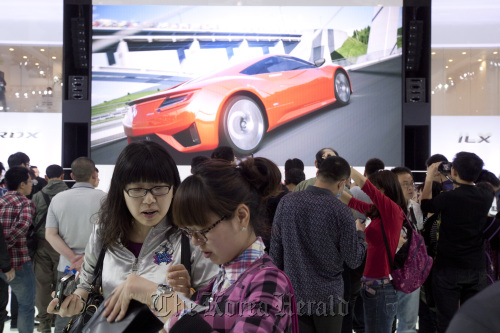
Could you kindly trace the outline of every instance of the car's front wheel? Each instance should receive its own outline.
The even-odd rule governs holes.
[[[227,103],[223,116],[222,124],[225,140],[238,152],[242,154],[249,154],[255,151],[262,141],[265,131],[265,123],[262,111],[260,107],[252,98],[245,96],[234,96]]]
[[[345,72],[341,70],[337,70],[334,80],[334,85],[335,97],[337,101],[338,102],[343,105],[348,104],[350,100],[351,92],[350,82],[348,77],[346,73]]]

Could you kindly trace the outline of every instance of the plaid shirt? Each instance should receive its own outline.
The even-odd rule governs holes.
[[[224,291],[233,284],[238,279],[241,274],[251,266],[251,264],[264,255],[265,246],[260,236],[256,241],[239,256],[234,260],[226,264],[221,265],[219,273],[214,284],[215,289],[211,292],[217,292]]]
[[[268,255],[263,253],[264,246],[260,238],[235,260],[221,267],[221,272],[225,271],[221,291],[212,293],[218,289],[217,282],[221,279],[222,272],[207,286],[193,295],[195,302],[199,304],[208,305],[208,309],[200,313],[193,312],[185,314],[180,320],[177,314],[170,318],[170,333],[183,332],[260,332],[264,333],[273,332],[292,332],[292,313],[290,295],[293,291],[289,287],[288,280],[284,273],[277,269]],[[236,279],[226,288],[226,281]]]
[[[26,237],[35,211],[35,207],[33,203],[23,195],[16,191],[9,191],[0,198],[0,222],[2,225],[4,234],[11,260],[11,265],[13,268],[17,268],[21,266],[26,262],[31,260],[28,253],[27,242]]]

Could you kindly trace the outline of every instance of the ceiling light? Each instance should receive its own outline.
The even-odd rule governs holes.
[[[484,61],[482,59],[478,59],[478,62]]]
[[[498,54],[498,51],[494,51],[493,54],[496,54],[494,55]]]
[[[435,52],[431,52],[431,55],[435,55],[437,53]]]
[[[44,52],[46,50],[42,48],[42,49],[39,50],[42,52]]]
[[[464,52],[462,52],[462,55],[466,55],[467,54],[464,50]]]
[[[27,56],[23,56],[23,59],[27,59],[28,57]]]
[[[52,59],[55,60],[56,60],[56,56],[52,56]]]
[[[9,51],[14,51],[14,48],[9,48]]]
[[[452,62],[453,62],[453,59],[450,59],[447,61]]]
[[[450,66],[445,66],[446,69],[450,68],[448,67]]]

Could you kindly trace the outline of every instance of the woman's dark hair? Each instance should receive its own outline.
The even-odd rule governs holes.
[[[292,158],[294,159],[288,159],[285,163],[284,167],[285,173],[292,169],[299,169],[303,171],[304,169],[304,165],[303,161],[297,158]]]
[[[227,219],[232,218],[238,205],[245,204],[250,209],[250,224],[256,234],[260,235],[265,226],[264,222],[266,211],[265,200],[278,194],[281,189],[280,179],[281,175],[277,166],[271,161],[265,158],[260,157],[256,158],[249,158],[241,163],[236,167],[224,161],[214,159],[203,163],[196,174],[188,177],[181,184],[174,198],[172,206],[174,221],[178,226],[194,226],[205,227],[209,224],[208,215],[212,213]]]
[[[338,152],[332,148],[323,148],[317,152],[315,157],[316,159],[317,166],[319,169],[319,167],[323,161],[324,160],[323,155],[324,153],[325,155],[326,150],[330,150],[334,152],[336,156],[339,156]]]
[[[124,191],[127,184],[137,182],[166,183],[172,186],[171,190],[174,196],[180,184],[180,176],[176,165],[173,159],[163,147],[156,143],[151,141],[143,141],[131,143],[125,147],[118,157],[112,176],[109,190],[106,198],[99,212],[100,236],[103,245],[109,247],[121,243],[126,245],[128,241],[127,237],[132,231],[132,222],[133,218],[127,207],[124,196],[126,195]],[[168,210],[167,217],[169,222],[173,225],[171,209]],[[177,229],[174,225],[174,228],[170,228],[167,237],[173,234]]]
[[[368,177],[374,173],[385,168],[385,164],[384,163],[381,159],[377,158],[370,158],[365,164],[365,173],[367,177]]]
[[[496,175],[491,172],[487,170],[483,169],[480,173],[477,179],[476,179],[475,183],[485,182],[489,183],[493,186],[495,187],[499,187],[500,185],[500,180]]]
[[[372,174],[369,178],[370,182],[376,187],[380,190],[383,190],[385,196],[389,198],[399,206],[400,206],[405,214],[409,214],[408,213],[407,203],[402,190],[396,174],[388,170],[383,170]],[[372,208],[366,215],[371,218],[379,216],[379,212],[373,204]]]
[[[293,184],[296,185],[305,180],[305,174],[303,170],[296,168],[292,168],[286,172],[284,181],[285,185]]]

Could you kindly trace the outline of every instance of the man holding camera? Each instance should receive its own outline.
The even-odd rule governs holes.
[[[422,210],[434,213],[441,213],[441,220],[436,258],[433,270],[433,292],[437,310],[438,324],[438,332],[445,332],[453,316],[460,305],[480,291],[486,286],[486,266],[485,262],[483,229],[486,227],[487,215],[492,203],[493,195],[488,189],[476,187],[474,183],[483,167],[484,163],[476,154],[468,152],[458,152],[451,165],[438,162],[429,165],[422,195]],[[432,199],[432,183],[450,168],[450,177],[455,186],[454,190],[441,193]]]

